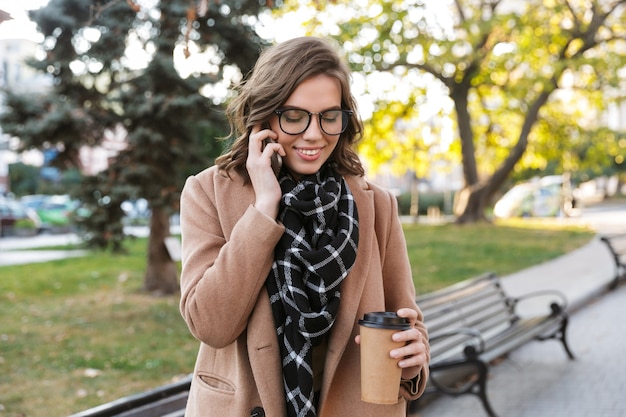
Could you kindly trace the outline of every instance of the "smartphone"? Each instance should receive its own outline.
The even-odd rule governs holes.
[[[274,172],[276,176],[278,176],[281,168],[282,166],[282,157],[276,152],[274,152],[271,157],[271,165]],[[263,150],[267,144],[273,142],[273,143],[277,142],[269,138],[267,138],[263,140]]]

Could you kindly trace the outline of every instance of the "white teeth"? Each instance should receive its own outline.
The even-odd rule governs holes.
[[[313,156],[319,153],[319,149],[315,150],[305,149],[299,149],[298,151],[303,154],[309,156]]]

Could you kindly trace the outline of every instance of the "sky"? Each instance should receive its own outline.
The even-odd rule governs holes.
[[[0,39],[9,39],[22,38],[40,42],[43,38],[37,32],[35,24],[28,19],[27,10],[37,9],[43,7],[49,0],[0,0],[0,10],[7,12],[13,17],[13,20],[6,21],[0,24]]]

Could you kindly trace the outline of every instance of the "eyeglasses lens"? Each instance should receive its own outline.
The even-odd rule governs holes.
[[[286,133],[295,135],[302,133],[308,128],[312,114],[302,109],[288,109],[280,112],[279,119],[281,129]],[[329,110],[317,114],[319,118],[320,127],[326,134],[333,135],[341,134],[347,127],[350,115],[349,112],[342,110]]]

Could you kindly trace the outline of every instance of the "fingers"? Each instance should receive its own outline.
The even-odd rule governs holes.
[[[261,143],[265,136],[259,134],[261,131],[261,125],[255,125],[251,130],[248,138],[249,142],[248,150],[250,154],[258,155],[262,152],[262,148]]]
[[[255,194],[254,206],[260,211],[273,218],[277,217],[280,199],[282,194],[280,186],[277,180],[277,176],[272,167],[272,156],[276,152],[284,156],[285,152],[280,144],[276,143],[270,144],[264,148],[262,143],[264,139],[276,140],[278,138],[277,134],[270,129],[264,129],[260,124],[253,126],[250,130],[248,149],[248,155],[246,161],[246,169],[249,175]]]
[[[415,329],[411,329],[409,330],[403,331],[393,334],[392,339],[397,342],[402,342],[406,344],[401,347],[394,349],[389,353],[391,357],[396,359],[403,358],[400,365],[402,367],[414,366],[423,363],[426,359],[426,346],[424,342],[423,337],[419,330]]]
[[[412,327],[414,327],[416,322],[417,322],[418,315],[417,311],[414,310],[410,308],[402,308],[397,311],[397,315],[400,317],[407,319],[410,323]]]
[[[427,348],[422,333],[415,327],[418,317],[417,311],[409,308],[402,308],[397,311],[398,316],[405,318],[411,323],[411,329],[395,333],[391,336],[395,342],[405,342],[404,346],[400,348],[394,349],[390,352],[390,356],[395,359],[401,359],[398,364],[402,368],[406,368],[424,365],[427,360]]]
[[[397,311],[398,316],[405,318],[411,323],[411,329],[397,332],[392,335],[392,339],[397,342],[402,342],[403,346],[390,351],[390,356],[395,359],[399,359],[398,366],[402,368],[419,368],[425,365],[427,361],[427,349],[423,335],[415,326],[418,318],[418,312],[409,308],[403,308]],[[360,344],[360,334],[354,337],[355,343]]]
[[[267,139],[274,141],[279,137],[275,132],[268,128],[263,128],[260,124],[253,126],[250,132],[249,139],[249,153],[260,155],[264,150],[263,141]],[[280,152],[284,153],[282,147],[276,146],[272,146],[271,148],[273,152]]]

